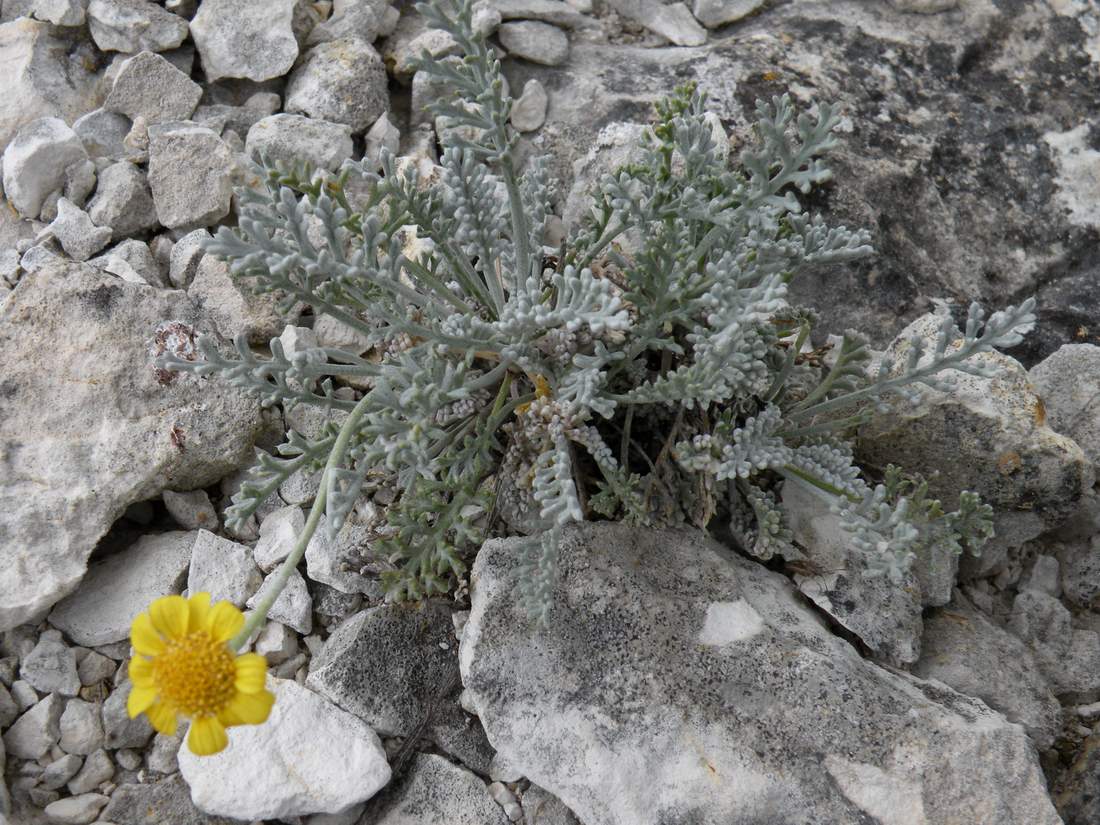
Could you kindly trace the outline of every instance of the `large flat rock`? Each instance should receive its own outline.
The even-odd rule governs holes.
[[[501,758],[567,804],[586,825],[662,825],[692,822],[764,825],[958,825],[987,822],[1002,825],[1059,825],[1026,732],[983,704],[943,685],[878,668],[829,631],[783,577],[730,553],[695,531],[636,531],[618,524],[591,524],[567,531],[560,559],[560,576],[547,628],[535,628],[515,600],[522,562],[514,539],[485,543],[472,571],[472,612],[462,640],[460,659],[465,688]]]
[[[0,629],[10,628],[41,612],[77,587],[96,543],[131,503],[159,496],[163,489],[188,490],[212,484],[246,461],[261,426],[259,404],[218,380],[154,370],[154,352],[167,346],[190,352],[192,331],[210,331],[210,325],[184,294],[130,283],[87,266],[58,262],[23,278],[0,309],[0,513]]]

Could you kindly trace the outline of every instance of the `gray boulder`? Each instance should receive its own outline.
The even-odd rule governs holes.
[[[147,0],[90,0],[87,11],[91,36],[100,50],[133,53],[144,51],[161,52],[179,47],[187,37],[188,29],[186,20]]]
[[[170,229],[191,229],[212,225],[229,214],[232,191],[232,154],[229,148],[215,132],[205,127],[185,125],[154,131],[150,138],[148,179],[159,223]]]
[[[878,413],[860,432],[856,450],[862,461],[883,468],[890,462],[928,477],[930,493],[953,510],[963,489],[977,493],[993,508],[996,534],[976,561],[968,556],[961,560],[962,573],[973,576],[997,572],[1006,560],[1007,550],[1060,525],[1072,514],[1094,481],[1093,467],[1075,442],[1051,429],[1044,420],[1043,408],[1021,364],[1007,355],[995,352],[976,355],[971,362],[996,370],[996,377],[986,378],[952,370],[943,373],[956,382],[950,393],[921,386],[918,405],[900,399],[892,402],[887,413]],[[887,350],[899,371],[904,366],[913,336],[922,338],[931,349],[943,318],[931,313],[910,324]]]
[[[185,357],[194,357],[193,335],[211,327],[184,295],[127,283],[85,266],[57,261],[24,278],[19,287],[0,307],[0,362],[6,365],[0,384],[0,450],[7,456],[0,496],[6,534],[0,545],[0,630],[12,627],[45,609],[78,586],[95,543],[131,503],[157,497],[164,488],[198,488],[214,482],[247,460],[262,423],[258,405],[222,382],[153,369],[153,357],[171,347]]]
[[[51,194],[64,192],[82,203],[87,191],[76,197],[70,189],[78,174],[90,161],[78,135],[59,118],[49,117],[30,122],[23,126],[5,149],[2,156],[4,193],[11,204],[24,218],[37,219]]]
[[[58,55],[68,52],[65,43],[52,35],[50,24],[23,17],[0,25],[0,64],[3,68],[3,103],[0,107],[0,151],[4,148],[20,127],[39,118],[54,117],[70,122],[96,107],[95,90],[96,75],[78,61],[59,60]]]
[[[463,682],[495,748],[530,780],[559,797],[587,825],[655,825],[672,821],[852,825],[895,820],[899,810],[923,825],[981,822],[1057,825],[1060,821],[1046,793],[1044,778],[1025,732],[987,707],[944,686],[878,668],[829,631],[796,596],[786,579],[728,552],[696,531],[638,531],[619,524],[590,524],[567,529],[558,562],[559,580],[546,627],[534,627],[516,596],[523,567],[516,540],[491,540],[482,547],[471,574],[472,609],[459,652]]]
[[[313,118],[345,124],[355,133],[364,132],[389,107],[387,74],[382,59],[371,45],[356,38],[344,38],[323,43],[310,50],[290,75],[286,95],[285,108],[288,112],[305,114]]]
[[[1040,751],[1049,750],[1061,728],[1061,708],[1032,656],[1020,640],[994,624],[960,597],[959,603],[933,610],[925,620],[921,659],[913,667],[912,672],[921,678],[940,681],[961,693],[981,699],[992,708],[1004,714],[1008,720],[1023,725]]]
[[[190,24],[190,31],[198,50],[207,81],[213,82],[223,78],[243,78],[255,81],[263,81],[280,77],[289,72],[299,54],[299,44],[295,33],[307,5],[299,0],[204,0]]]
[[[202,88],[186,74],[160,55],[146,51],[124,61],[119,68],[103,107],[107,111],[123,114],[132,121],[143,118],[146,125],[169,121],[181,121],[192,117],[202,95]]]

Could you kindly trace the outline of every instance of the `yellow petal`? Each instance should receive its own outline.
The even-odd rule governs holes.
[[[129,663],[128,670],[130,678],[136,687],[152,687],[154,686],[152,661],[142,656],[134,656]]]
[[[147,710],[146,714],[150,722],[158,732],[167,736],[173,736],[176,732],[178,720],[176,709],[164,701],[158,701]]]
[[[154,627],[150,615],[146,613],[141,613],[133,621],[131,628],[131,643],[136,651],[140,654],[150,656],[155,656],[163,652],[165,648],[164,642]]]
[[[244,616],[233,604],[227,601],[220,601],[213,606],[208,614],[205,628],[216,641],[228,641],[238,633],[244,624]]]
[[[156,599],[151,603],[149,611],[153,625],[161,634],[169,638],[181,638],[188,633],[189,610],[188,603],[182,596],[173,595]]]
[[[260,724],[267,720],[275,699],[274,695],[270,691],[262,690],[256,693],[237,693],[226,708],[219,712],[218,717],[225,726],[248,724]]]
[[[188,600],[189,614],[189,630],[194,631],[206,626],[207,617],[209,613],[211,597],[209,593],[201,592],[190,596]]]
[[[253,694],[263,689],[265,682],[267,663],[263,656],[255,653],[246,653],[236,658],[235,662],[236,670],[235,686],[238,691],[248,694]]]
[[[141,686],[133,685],[127,700],[127,710],[130,718],[135,718],[141,713],[146,711],[153,705],[157,698],[158,693],[155,687],[149,686]]]
[[[199,756],[210,755],[220,752],[227,746],[228,740],[224,725],[216,717],[210,716],[196,717],[192,722],[187,741],[192,752]]]

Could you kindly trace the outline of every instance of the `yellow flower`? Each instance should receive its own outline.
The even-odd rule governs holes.
[[[275,697],[265,689],[266,660],[255,652],[237,656],[227,644],[241,629],[245,617],[229,602],[222,601],[211,606],[209,593],[198,593],[185,600],[182,596],[166,596],[153,601],[147,613],[138,614],[131,626],[131,641],[136,654],[128,664],[132,687],[127,706],[131,719],[144,712],[157,732],[170,736],[175,734],[179,714],[192,719],[187,742],[193,753],[206,756],[223,750],[228,742],[225,727],[266,721]]]

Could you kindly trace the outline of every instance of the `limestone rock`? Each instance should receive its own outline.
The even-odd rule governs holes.
[[[514,21],[500,24],[498,36],[504,48],[513,56],[523,58],[542,65],[555,66],[562,64],[567,60],[569,52],[569,41],[564,32],[558,27],[537,21]]]
[[[872,820],[888,821],[901,809],[927,825],[953,825],[963,819],[1012,825],[1059,824],[1030,742],[1022,730],[986,707],[939,684],[879,669],[826,629],[781,576],[732,554],[695,531],[640,531],[616,524],[588,524],[566,530],[558,564],[560,576],[546,628],[533,627],[516,597],[521,561],[512,539],[487,541],[478,555],[471,576],[472,609],[459,652],[464,682],[494,747],[532,781],[560,798],[587,825],[652,825],[674,821],[854,825]],[[675,697],[675,712],[669,713],[668,697]]]
[[[186,38],[188,31],[187,22],[182,18],[147,0],[90,0],[87,11],[92,38],[101,50],[134,53],[143,51],[162,52],[179,47]]]
[[[85,21],[85,3],[80,0],[35,0],[34,4],[33,15],[36,19],[52,23],[62,27],[74,27],[83,25]]]
[[[53,117],[70,122],[95,108],[95,74],[82,65],[59,60],[57,56],[68,51],[64,42],[53,36],[49,24],[24,17],[0,24],[0,64],[3,68],[4,97],[0,110],[0,151],[7,145],[16,132],[25,124],[44,117]]]
[[[51,634],[43,634],[38,643],[20,664],[20,677],[41,693],[57,693],[62,696],[75,697],[81,688],[74,651],[63,643],[54,630]]]
[[[166,487],[201,487],[218,480],[246,460],[263,423],[257,403],[218,380],[154,370],[153,356],[172,345],[184,358],[193,353],[193,334],[210,330],[209,323],[183,295],[129,284],[84,266],[57,262],[23,278],[19,289],[0,305],[0,363],[6,364],[0,391],[0,448],[16,461],[5,466],[5,483],[0,489],[0,510],[4,511],[7,540],[0,545],[0,628],[12,627],[48,607],[77,586],[96,542],[131,503],[155,497]]]
[[[294,570],[268,612],[268,618],[287,625],[304,635],[308,635],[312,630],[312,600],[304,579],[298,571]],[[247,605],[251,610],[270,592],[279,571],[275,571],[264,580],[257,592],[248,599]]]
[[[692,11],[695,18],[707,28],[712,29],[737,21],[749,16],[763,7],[766,0],[694,0]]]
[[[570,28],[581,28],[591,24],[589,20],[572,6],[562,0],[490,0],[489,5],[499,13],[502,20],[536,20]]]
[[[49,225],[47,230],[59,243],[68,256],[76,261],[85,261],[93,255],[101,250],[110,242],[113,230],[110,226],[98,227],[86,212],[78,207],[67,198],[61,197],[57,204],[57,216]]]
[[[921,400],[916,406],[904,401],[893,402],[887,413],[879,413],[860,432],[856,451],[862,461],[881,468],[890,462],[928,477],[930,493],[943,501],[946,509],[953,509],[962,490],[975,492],[994,509],[995,538],[986,545],[979,560],[961,559],[962,571],[976,576],[998,571],[1010,547],[1015,547],[1066,520],[1095,480],[1092,466],[1074,441],[1053,431],[1045,422],[1041,403],[1033,391],[1022,365],[1007,355],[997,352],[974,355],[971,362],[997,370],[997,377],[987,378],[950,370],[943,373],[956,381],[950,393],[921,387]],[[932,347],[943,318],[931,313],[910,324],[887,350],[899,370],[906,360],[912,336],[922,337]]]
[[[510,116],[510,122],[519,132],[529,132],[537,130],[545,121],[549,99],[547,93],[541,83],[535,79],[530,79],[524,86],[520,97],[515,100]]]
[[[123,144],[132,127],[130,119],[123,115],[100,108],[78,118],[72,125],[73,131],[79,135],[86,151],[92,159],[102,158],[117,161],[127,158],[131,151]],[[99,182],[102,184],[102,173]]]
[[[3,736],[4,749],[8,754],[22,759],[35,760],[47,753],[52,745],[56,744],[60,737],[59,722],[66,702],[57,694],[50,694],[36,703],[19,717]]]
[[[259,82],[280,77],[290,71],[300,52],[295,34],[295,20],[302,4],[300,0],[205,0],[190,23],[190,31],[198,49],[207,81],[213,82],[223,78],[242,78]]]
[[[1100,347],[1092,344],[1066,344],[1029,371],[1028,376],[1045,409],[1047,423],[1053,430],[1076,440],[1095,467],[1100,471],[1100,405],[1095,404],[1100,395]]]
[[[335,171],[344,160],[352,157],[353,147],[350,127],[344,124],[312,119],[303,116],[282,113],[269,116],[257,122],[247,133],[246,153],[252,156],[262,153],[274,161],[281,161],[289,165],[298,162],[309,162],[313,167]]]
[[[324,516],[305,551],[308,574],[311,580],[323,583],[346,593],[378,594],[378,581],[362,574],[364,560],[368,558],[375,531],[373,526],[349,519],[331,540],[328,536],[326,528],[327,523]]]
[[[68,701],[60,718],[60,739],[59,744],[62,750],[70,754],[89,755],[102,748],[106,742],[100,714],[100,706],[75,697]]]
[[[232,193],[232,157],[228,146],[212,130],[199,126],[182,126],[151,135],[148,178],[159,223],[171,229],[189,229],[212,225],[229,213]]]
[[[301,506],[291,505],[273,511],[265,516],[259,526],[259,538],[254,549],[254,558],[258,566],[266,572],[272,571],[290,555],[298,536],[304,530],[305,519]]]
[[[266,723],[229,728],[229,746],[219,754],[198,758],[184,747],[178,755],[181,774],[190,787],[195,805],[209,813],[247,820],[284,818],[319,812],[336,813],[371,797],[390,780],[390,769],[379,738],[367,724],[291,680],[269,679],[269,688],[277,697]]]
[[[196,535],[182,531],[144,536],[128,548],[90,567],[77,589],[59,603],[50,614],[50,622],[79,644],[89,646],[103,645],[129,638],[131,621],[157,597],[181,592]]]
[[[840,518],[830,511],[829,503],[808,487],[795,481],[787,481],[783,487],[782,500],[795,541],[803,548],[812,566],[821,569],[823,573],[794,576],[799,589],[820,608],[861,639],[877,657],[895,665],[910,664],[920,656],[922,598],[920,585],[915,574],[910,570],[901,582],[896,583],[887,576],[866,575],[871,560],[852,546],[849,533],[842,528]],[[948,596],[955,568],[952,563],[948,570]]]
[[[209,233],[203,229],[199,229],[185,235],[176,242],[172,249],[169,267],[169,281],[174,288],[187,290],[193,280],[199,265],[205,254],[202,243],[210,239]]]
[[[146,716],[142,714],[135,718],[130,718],[126,705],[133,684],[127,678],[114,689],[103,705],[102,716],[106,747],[113,750],[131,748],[143,748],[155,733]]]
[[[190,594],[205,592],[209,593],[213,602],[228,601],[242,609],[247,601],[262,584],[262,576],[252,560],[251,548],[220,537],[202,528],[195,536],[191,554],[187,585]]]
[[[175,825],[240,825],[237,821],[218,816],[208,816],[198,809],[192,801],[191,794],[185,781],[178,773],[155,782],[127,782],[118,786],[111,794],[110,801],[100,814],[101,821],[121,825],[155,825],[159,823]]]
[[[180,527],[187,530],[217,530],[220,522],[207,493],[203,490],[198,490],[182,493],[165,490],[162,494],[162,499],[169,514]]]
[[[1100,635],[1097,631],[1073,627],[1071,614],[1059,600],[1039,591],[1024,589],[1018,593],[1013,603],[1008,629],[1024,642],[1031,651],[1037,664],[1055,694],[1079,701],[1094,701],[1100,697]]]
[[[388,0],[334,0],[330,17],[313,28],[307,37],[306,44],[311,46],[330,41],[349,37],[356,38],[371,44],[377,37],[387,37],[392,33],[399,16],[397,10],[390,5]]]
[[[95,820],[99,812],[109,802],[109,797],[99,793],[87,793],[58,800],[46,806],[44,812],[51,822],[61,825],[87,825]]]
[[[969,604],[962,602],[934,610],[925,620],[922,655],[911,671],[921,678],[937,680],[964,694],[981,699],[992,708],[1003,713],[1008,720],[1023,725],[1041,752],[1050,748],[1061,729],[1061,709],[1030,653],[1018,639],[991,622]]]
[[[934,14],[957,8],[958,0],[887,0],[890,6],[901,12],[925,14]]]
[[[109,228],[113,231],[113,237],[119,239],[154,228],[158,224],[152,198],[145,174],[136,165],[126,162],[121,162],[110,165],[100,173],[95,197],[88,204],[88,215],[96,225]]]
[[[706,30],[697,22],[687,7],[681,2],[663,3],[658,0],[608,0],[608,5],[620,14],[638,23],[676,45],[683,46],[699,46],[706,42],[707,35]]]
[[[289,76],[285,105],[287,112],[304,114],[313,118],[345,124],[355,133],[365,131],[388,107],[388,81],[383,61],[373,47],[359,39],[343,38],[318,45],[308,52]]]
[[[37,219],[51,193],[64,191],[75,170],[87,163],[89,159],[79,136],[60,119],[50,117],[33,121],[22,127],[2,154],[4,191],[9,202],[23,217]]]
[[[193,279],[188,288],[188,296],[211,317],[219,333],[227,338],[232,339],[243,333],[252,343],[267,343],[272,337],[276,337],[288,321],[293,321],[297,313],[292,313],[288,319],[279,314],[277,296],[271,293],[254,294],[247,287],[237,282],[230,274],[228,264],[210,255],[204,255],[198,265]]]
[[[201,99],[202,88],[161,55],[146,51],[122,62],[103,107],[106,111],[120,113],[134,121],[142,117],[146,125],[169,121],[183,121],[191,117]]]
[[[445,822],[449,825],[508,825],[509,819],[488,792],[485,783],[473,773],[449,762],[442,757],[429,754],[418,754],[405,777],[368,804],[365,820],[376,825],[430,825]]]
[[[82,768],[70,781],[67,786],[68,790],[75,795],[90,792],[113,778],[115,771],[114,765],[105,750],[100,749],[95,751],[86,758]]]

